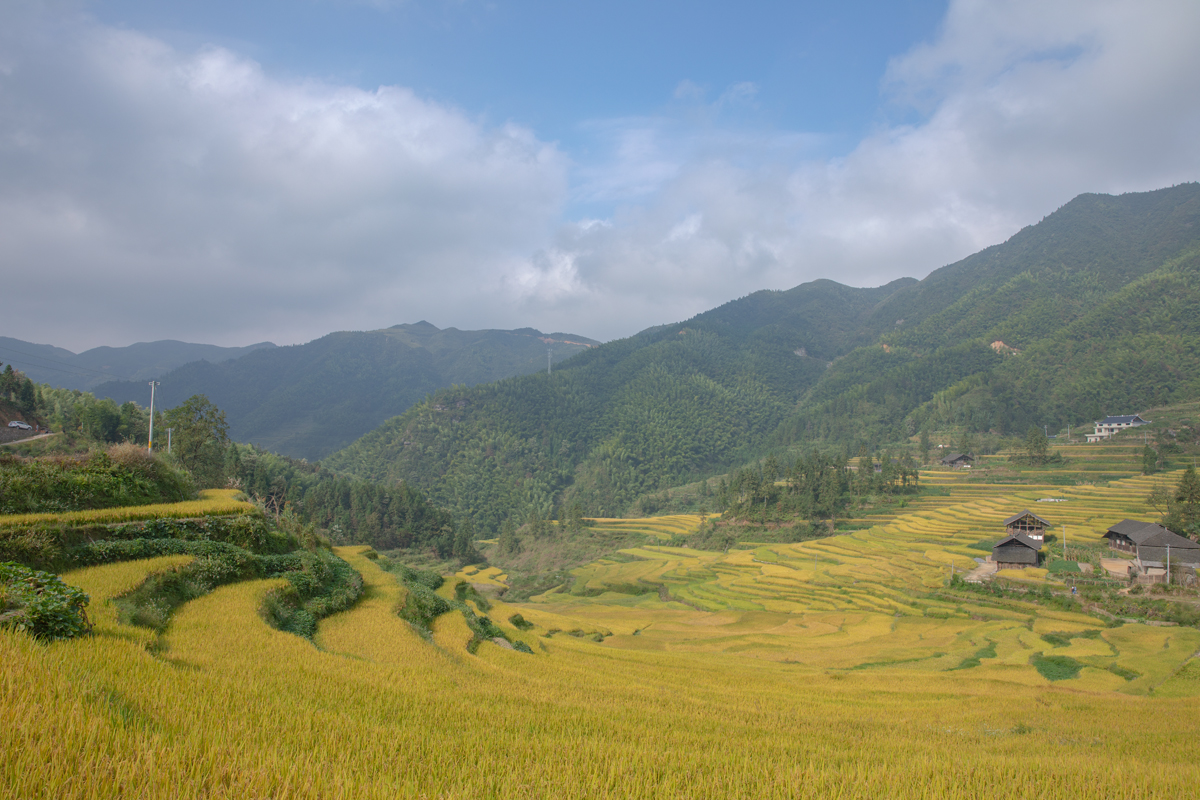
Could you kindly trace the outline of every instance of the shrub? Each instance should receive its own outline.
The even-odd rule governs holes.
[[[57,575],[30,569],[14,562],[0,563],[0,625],[28,632],[38,638],[48,640],[70,639],[88,632],[91,627],[85,611],[89,598],[82,590],[65,584]]]

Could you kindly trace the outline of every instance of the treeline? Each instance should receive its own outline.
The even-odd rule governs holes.
[[[772,455],[760,463],[733,472],[728,481],[721,477],[715,493],[716,507],[726,520],[759,522],[786,521],[799,519],[830,520],[845,515],[850,508],[867,496],[917,493],[919,486],[919,466],[910,453],[904,452],[897,458],[885,451],[878,462],[871,455],[861,455],[853,468],[846,453],[810,451],[783,465]]]
[[[118,406],[111,399],[97,399],[92,393],[75,390],[55,388],[47,384],[36,384],[9,363],[0,374],[0,399],[7,400],[21,414],[37,420],[50,430],[101,443],[131,442],[145,444],[148,436],[149,412],[131,401]]]
[[[270,453],[251,445],[232,444],[227,461],[230,480],[272,513],[279,515],[290,509],[302,519],[322,530],[335,544],[364,543],[381,550],[427,548],[436,551],[439,557],[470,560],[477,557],[473,547],[474,531],[469,521],[456,521],[450,513],[431,504],[420,492],[400,481],[389,486],[340,476],[315,464]]]

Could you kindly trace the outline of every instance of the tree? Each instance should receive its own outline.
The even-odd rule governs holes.
[[[1148,475],[1155,474],[1158,470],[1158,455],[1154,448],[1145,444],[1142,454],[1142,470],[1143,474]]]
[[[927,429],[923,429],[920,436],[919,445],[922,460],[922,464],[928,462],[929,453],[931,448],[931,443],[928,431]]]
[[[172,428],[172,451],[182,465],[192,473],[199,486],[212,487],[224,485],[225,481],[224,467],[225,455],[228,444],[228,426],[223,412],[203,395],[194,395],[178,407],[169,410],[163,415],[162,426]]]
[[[1048,459],[1049,453],[1049,442],[1043,430],[1035,426],[1030,426],[1025,439],[1024,447],[1031,465],[1044,465]]]
[[[519,552],[521,548],[520,541],[516,534],[516,527],[510,517],[502,523],[500,535],[498,541],[498,545],[502,553],[509,555],[513,555]]]
[[[126,441],[134,443],[144,443],[148,436],[148,414],[135,403],[131,401],[120,405],[120,421],[118,429],[119,436]]]
[[[32,413],[36,411],[36,391],[33,383],[29,378],[25,378],[19,385],[17,393],[17,401],[22,411],[26,413]]]
[[[474,526],[469,516],[455,529],[452,551],[453,556],[465,562],[473,561],[478,559],[478,554],[474,545]]]
[[[1200,477],[1193,466],[1189,466],[1181,476],[1173,496],[1174,503],[1170,515],[1172,524],[1167,527],[1178,532],[1195,537],[1200,534]]]

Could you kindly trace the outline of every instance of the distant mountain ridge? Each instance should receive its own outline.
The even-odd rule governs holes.
[[[463,331],[454,328],[440,329],[425,321],[372,331],[332,333],[305,344],[261,349],[222,363],[195,360],[161,376],[156,398],[164,407],[173,407],[195,394],[204,394],[227,414],[231,437],[286,455],[316,460],[347,444],[441,388],[456,385],[470,386],[547,369],[547,353],[557,363],[600,344],[577,334],[558,332],[546,334],[534,329]],[[131,400],[145,406],[149,398],[144,383],[121,381],[95,386],[94,393],[120,403]]]
[[[238,358],[252,351],[276,347],[271,342],[264,342],[241,347],[226,347],[169,340],[136,343],[125,347],[100,346],[77,354],[63,348],[0,336],[0,361],[12,364],[37,383],[47,383],[60,388],[89,391],[103,383],[116,380],[148,381],[187,363],[200,360],[218,363]]]
[[[1200,183],[1150,192],[1119,195],[1081,195],[1005,242],[935,271],[923,280],[903,279],[875,289],[854,289],[823,279],[783,292],[757,292],[683,322],[655,327],[589,351],[549,375],[533,375],[484,386],[444,390],[323,461],[327,466],[361,478],[407,481],[429,493],[432,500],[493,530],[507,515],[546,514],[557,504],[579,502],[589,515],[623,515],[637,497],[732,467],[776,448],[796,443],[872,450],[885,443],[902,441],[933,421],[970,430],[1023,433],[1031,423],[1083,421],[1102,405],[1117,414],[1127,404],[1200,393],[1200,258]],[[1131,371],[1128,383],[1114,364]]]

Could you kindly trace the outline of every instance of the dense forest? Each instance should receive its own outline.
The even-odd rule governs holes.
[[[904,279],[876,289],[856,289],[821,280],[784,292],[759,292],[675,325],[662,326],[581,354],[548,375],[534,375],[483,386],[443,390],[324,461],[327,467],[365,479],[410,482],[437,503],[493,532],[507,518],[541,517],[579,502],[588,515],[625,514],[639,496],[729,470],[791,446],[871,454],[935,428],[999,436],[1023,436],[1030,425],[1064,427],[1196,393],[1200,360],[1195,343],[1197,254],[1200,250],[1200,185],[1188,184],[1153,192],[1117,196],[1083,195],[1008,241],[934,272],[922,281]]]
[[[333,469],[376,481],[407,480],[429,493],[431,499],[493,532],[508,516],[550,515],[556,505],[579,503],[592,515],[618,515],[639,495],[676,482],[729,469],[753,457],[791,411],[796,397],[821,379],[832,356],[853,345],[854,326],[882,299],[911,280],[875,289],[854,289],[823,280],[785,292],[761,292],[701,315],[681,325],[659,328],[579,354],[549,375],[524,376],[474,388],[458,387],[440,392],[322,463]]]

